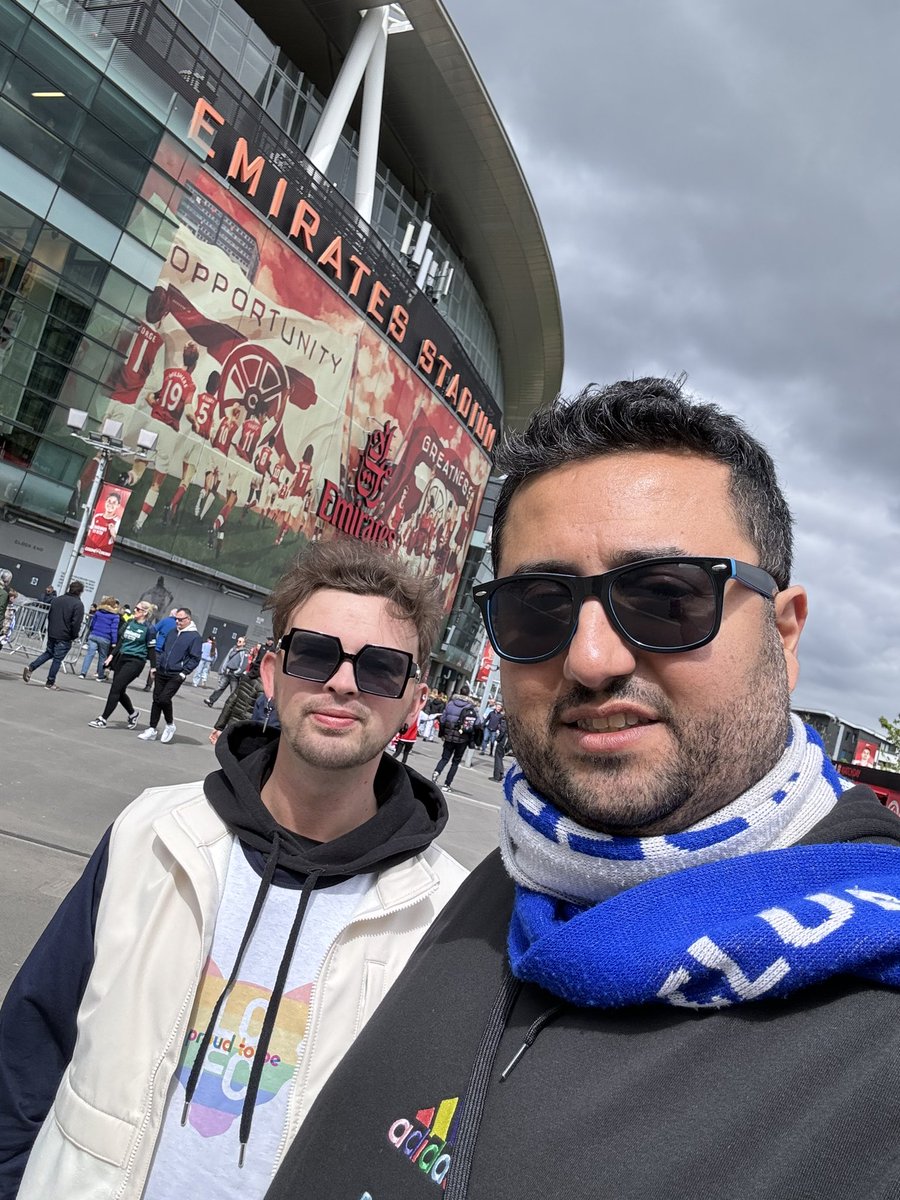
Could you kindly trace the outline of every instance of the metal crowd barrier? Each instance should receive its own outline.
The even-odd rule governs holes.
[[[34,658],[45,645],[47,618],[49,611],[49,604],[41,601],[33,601],[13,607],[14,623],[10,630],[8,643],[6,648],[10,654],[21,653]]]
[[[21,653],[30,659],[38,656],[46,644],[46,628],[50,604],[42,601],[32,601],[13,607],[14,623],[11,628],[4,648],[10,655]],[[62,671],[74,673],[87,635],[86,630],[88,622],[86,621],[78,639],[74,640],[62,664]]]

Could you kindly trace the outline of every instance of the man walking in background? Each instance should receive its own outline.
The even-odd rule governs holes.
[[[80,635],[85,611],[81,596],[83,592],[83,582],[74,579],[63,596],[54,595],[48,612],[45,651],[23,669],[23,680],[28,683],[34,671],[47,662],[51,663],[45,688],[49,690],[59,690],[56,684],[57,675],[73,642]]]
[[[179,610],[173,607],[168,616],[162,618],[155,626],[155,648],[157,655],[161,652],[166,639],[171,630],[176,629],[176,614]],[[151,667],[143,691],[149,691],[153,688],[155,672]]]
[[[157,660],[153,686],[153,696],[148,728],[138,735],[141,740],[150,741],[157,739],[157,726],[162,715],[165,725],[159,741],[166,743],[171,742],[176,731],[172,700],[187,676],[195,670],[201,659],[202,639],[193,621],[190,609],[182,607],[175,610],[175,625],[166,636],[161,650],[157,651]]]
[[[230,693],[237,684],[248,664],[248,652],[245,645],[245,638],[241,636],[236,639],[234,647],[226,654],[220,673],[220,681],[219,685],[208,698],[203,701],[206,706],[212,708],[216,702],[226,690]]]
[[[446,780],[441,789],[449,792],[464,754],[471,743],[472,735],[477,719],[477,710],[469,699],[470,691],[468,684],[463,684],[444,708],[440,718],[440,735],[444,743],[441,756],[432,775],[432,781],[437,783],[444,768],[450,763]]]

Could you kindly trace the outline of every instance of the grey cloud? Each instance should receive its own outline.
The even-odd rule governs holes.
[[[900,167],[894,98],[900,11],[892,1],[872,0],[862,11],[838,0],[810,6],[805,0],[635,0],[604,5],[568,0],[554,7],[449,0],[449,8],[508,129],[538,204],[555,262],[563,304],[567,352],[565,391],[590,381],[687,370],[691,388],[741,415],[775,454],[797,515],[797,569],[810,588],[813,609],[803,641],[803,672],[798,697],[875,727],[878,714],[900,710],[900,636],[896,621],[900,535],[898,356]]]

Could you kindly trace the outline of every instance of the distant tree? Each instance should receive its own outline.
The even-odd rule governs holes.
[[[885,731],[889,740],[895,748],[900,749],[900,713],[895,719],[890,720],[883,716],[879,718],[880,724]]]

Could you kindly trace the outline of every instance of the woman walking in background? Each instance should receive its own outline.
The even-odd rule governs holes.
[[[97,658],[97,681],[104,682],[106,678],[105,662],[116,649],[118,642],[120,626],[119,607],[118,599],[105,595],[92,615],[87,640],[87,647],[79,678],[85,679],[89,673],[95,654]]]
[[[156,654],[154,642],[155,628],[152,621],[156,606],[142,600],[136,607],[132,618],[122,631],[120,644],[115,656],[111,656],[106,665],[112,664],[113,679],[103,713],[88,724],[94,728],[106,727],[108,720],[119,703],[128,714],[127,727],[134,730],[140,716],[127,693],[127,688],[141,673],[148,660],[152,668],[155,664]]]

